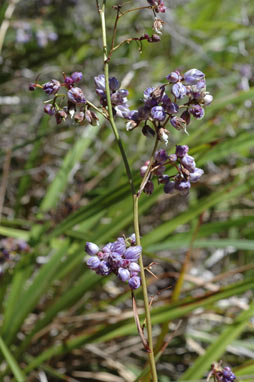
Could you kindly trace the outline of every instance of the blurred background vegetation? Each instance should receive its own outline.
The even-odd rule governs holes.
[[[114,278],[101,278],[88,271],[83,263],[85,240],[103,244],[124,233],[133,233],[130,193],[120,155],[111,130],[102,122],[100,128],[67,122],[57,125],[54,119],[43,113],[43,102],[47,99],[41,91],[28,92],[28,84],[33,81],[46,82],[53,78],[61,80],[61,72],[83,71],[84,79],[81,86],[89,99],[97,103],[93,80],[103,70],[100,23],[94,0],[2,0],[0,7],[0,111],[1,127],[0,158],[1,177],[0,188],[0,259],[1,263],[0,294],[0,380],[5,382],[16,381],[40,382],[71,381],[93,381],[132,382],[143,372],[146,357],[134,323],[129,289]],[[253,305],[254,203],[253,199],[254,117],[254,2],[246,0],[164,0],[168,10],[162,17],[165,22],[161,42],[152,45],[145,42],[140,53],[135,42],[124,46],[116,52],[111,61],[111,75],[115,75],[129,91],[133,107],[139,106],[145,87],[163,83],[171,70],[197,68],[206,73],[208,89],[214,96],[214,101],[201,121],[192,122],[188,136],[176,132],[170,136],[170,149],[177,143],[189,145],[199,167],[204,168],[205,174],[186,197],[164,195],[160,186],[151,196],[143,195],[140,203],[142,239],[146,264],[155,261],[153,269],[158,279],[148,274],[150,295],[154,296],[152,310],[156,348],[160,350],[168,332],[172,338],[158,361],[159,382],[199,380],[206,376],[212,362],[222,359],[224,364],[232,366],[239,380],[254,382]],[[152,144],[138,129],[127,133],[123,121],[117,122],[138,185],[140,180],[138,169],[151,154]],[[118,41],[152,32],[152,11],[144,10],[124,17],[119,22]],[[116,1],[110,0],[107,6],[108,34],[112,32]],[[147,5],[145,0],[125,2],[124,8]],[[142,295],[138,290],[137,297],[141,317],[143,312]]]

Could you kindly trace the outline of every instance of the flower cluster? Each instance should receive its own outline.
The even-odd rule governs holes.
[[[149,87],[144,92],[143,105],[136,110],[130,110],[126,102],[116,114],[121,117],[130,121],[127,124],[127,130],[131,130],[139,126],[143,121],[142,130],[144,135],[149,136],[157,134],[161,140],[167,144],[169,131],[165,128],[169,121],[170,125],[176,129],[185,131],[192,117],[199,119],[203,118],[205,113],[205,107],[212,103],[213,97],[206,90],[205,74],[197,69],[191,69],[182,75],[177,71],[171,72],[167,77],[168,83],[162,85],[157,87]],[[170,86],[170,92],[166,91]]]
[[[44,111],[47,114],[51,116],[55,116],[57,124],[60,124],[61,122],[66,120],[69,116],[74,119],[74,120],[82,125],[85,121],[93,125],[98,124],[98,119],[96,115],[93,111],[89,109],[86,103],[86,98],[81,88],[77,86],[77,83],[81,81],[84,75],[80,72],[74,72],[69,76],[63,75],[63,82],[53,79],[41,85],[37,83],[31,83],[28,90],[33,91],[37,88],[41,88],[48,96],[52,96],[53,98],[45,102]],[[58,94],[61,88],[67,92],[63,94]],[[62,104],[66,103],[66,105]]]
[[[150,167],[150,170],[148,176],[147,181],[144,188],[144,192],[148,194],[152,193],[154,189],[154,184],[152,180],[153,176],[157,178],[159,184],[164,184],[164,192],[168,194],[177,191],[184,195],[188,194],[191,184],[197,182],[203,174],[205,172],[201,169],[196,167],[195,161],[192,156],[188,155],[189,147],[186,145],[177,145],[176,148],[175,154],[167,155],[166,151],[162,149],[156,152],[155,155],[154,161]],[[175,175],[169,176],[164,173],[166,169],[166,165],[174,166],[177,170],[177,174]],[[146,174],[150,163],[148,160],[140,169],[140,173],[143,178]]]
[[[147,0],[148,3],[152,6],[153,6],[156,13],[165,13],[166,9],[166,8],[163,1],[161,0]]]
[[[89,242],[86,243],[85,250],[90,257],[86,262],[87,266],[98,274],[103,276],[107,276],[111,273],[115,273],[121,281],[128,282],[131,289],[135,289],[139,288],[141,281],[139,276],[140,268],[138,263],[137,263],[142,251],[142,247],[135,245],[135,234],[133,234],[126,240],[122,237],[118,237],[115,242],[106,244],[101,250],[96,244]]]
[[[8,268],[14,267],[16,263],[19,259],[20,254],[29,252],[30,248],[28,244],[24,241],[20,239],[10,238],[6,238],[8,239],[4,239],[0,240],[0,274],[1,274]]]
[[[227,367],[222,368],[221,364],[222,362],[221,361],[218,363],[212,364],[210,373],[209,373],[208,377],[208,381],[212,378],[217,382],[234,382],[236,381],[236,377],[234,373],[232,372],[231,368],[227,366]]]

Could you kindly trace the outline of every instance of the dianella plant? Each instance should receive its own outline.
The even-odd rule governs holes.
[[[196,165],[195,154],[183,140],[196,132],[213,102],[213,95],[208,91],[206,74],[199,67],[189,67],[187,62],[183,62],[177,67],[169,67],[168,72],[155,83],[144,83],[138,104],[122,78],[111,75],[111,68],[117,53],[125,46],[134,45],[141,54],[144,46],[151,49],[164,41],[164,16],[168,10],[163,0],[142,0],[132,7],[130,2],[113,5],[114,20],[107,18],[109,7],[106,0],[94,0],[94,8],[100,21],[101,39],[101,69],[90,82],[89,87],[83,87],[85,69],[67,73],[63,72],[56,78],[49,77],[46,82],[41,81],[40,72],[28,86],[30,92],[37,96],[40,91],[47,97],[42,107],[45,118],[51,117],[55,124],[63,126],[67,122],[82,129],[103,129],[105,124],[111,131],[118,148],[124,168],[131,202],[128,206],[128,216],[132,216],[131,231],[118,236],[115,230],[113,240],[92,240],[83,235],[81,239],[85,252],[80,256],[80,246],[58,237],[80,222],[79,210],[71,223],[72,215],[47,235],[50,225],[32,227],[29,241],[24,233],[23,240],[18,239],[18,232],[14,230],[15,239],[5,239],[0,242],[2,253],[12,260],[8,263],[14,270],[19,255],[28,258],[18,265],[11,291],[8,295],[0,340],[0,348],[8,364],[0,372],[4,379],[10,369],[18,382],[25,381],[24,373],[28,374],[38,366],[56,378],[61,378],[61,374],[44,364],[51,357],[64,354],[84,344],[89,344],[100,340],[97,328],[105,342],[118,334],[119,326],[115,325],[112,336],[105,327],[89,328],[89,332],[73,338],[64,337],[61,343],[43,351],[35,356],[28,355],[24,358],[28,366],[20,368],[18,362],[33,340],[58,313],[78,302],[86,288],[91,289],[98,280],[102,284],[110,278],[123,285],[131,302],[133,315],[132,322],[126,321],[123,333],[128,335],[129,326],[136,324],[134,329],[138,335],[146,356],[143,362],[142,372],[137,376],[136,381],[149,382],[158,382],[158,362],[169,344],[176,336],[182,324],[181,319],[173,329],[169,324],[171,320],[182,317],[196,308],[210,305],[218,301],[244,292],[250,288],[251,280],[234,285],[231,290],[226,288],[220,291],[211,283],[209,292],[200,298],[189,298],[181,306],[178,300],[184,281],[185,274],[191,254],[189,250],[176,276],[176,283],[172,289],[171,302],[176,309],[168,315],[162,300],[153,318],[152,313],[154,296],[148,294],[149,280],[156,284],[160,277],[156,272],[156,257],[147,265],[140,231],[141,203],[142,198],[152,198],[158,188],[169,198],[177,196],[186,205],[195,185],[205,174],[204,170]],[[184,370],[183,382],[195,377],[207,376],[207,381],[218,382],[236,382],[236,377],[229,367],[218,362],[226,346],[238,336],[247,324],[252,313],[249,305],[239,316],[232,327],[227,328],[216,341],[209,337],[210,346],[206,355],[196,344],[200,356],[195,364]],[[38,301],[45,293],[57,274],[61,281],[76,267],[85,267],[85,276],[81,288],[67,284],[66,295],[60,297],[38,321],[28,320],[28,328],[19,337],[19,345],[11,348],[24,321],[35,308]],[[186,212],[185,223],[199,214],[199,220],[190,241],[192,246],[202,224],[203,213],[223,198],[226,202],[231,196],[223,196],[228,192],[237,195],[249,189],[247,183],[239,190],[233,186],[205,200],[196,214]],[[132,30],[129,37],[119,35],[121,22],[131,14],[141,17],[144,11],[149,11],[150,29],[141,35]],[[140,162],[138,174],[132,166],[133,161],[126,149],[126,139],[122,139],[123,134],[129,138],[133,134],[143,135],[147,141],[145,157],[135,150],[135,160]],[[50,239],[56,240],[57,236],[59,240],[54,243],[55,254],[48,262],[41,258],[42,266],[34,276],[30,262],[37,257],[37,251],[46,248]],[[25,41],[33,35],[27,27],[18,33],[19,41]],[[48,198],[42,204],[38,220],[52,208]],[[47,44],[58,38],[51,33],[47,33]],[[155,324],[160,324],[160,332],[152,330]],[[137,303],[137,296],[142,296],[142,306]],[[213,140],[209,147],[216,146],[218,142]],[[197,280],[199,275],[195,274],[190,280]],[[92,213],[87,215],[88,219],[93,218]],[[172,233],[177,224],[170,227]],[[120,130],[124,124],[125,130]],[[156,299],[160,301],[159,293]]]

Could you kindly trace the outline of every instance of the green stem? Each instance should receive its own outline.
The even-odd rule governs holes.
[[[137,245],[140,245],[139,221],[138,216],[138,197],[136,193],[130,168],[128,161],[119,133],[115,124],[112,107],[110,95],[109,80],[109,65],[107,53],[107,40],[106,35],[105,14],[106,0],[103,0],[102,6],[99,10],[101,20],[102,30],[103,47],[104,57],[104,67],[105,81],[107,104],[108,108],[109,120],[121,153],[130,185],[133,201],[133,209],[134,227],[136,238]],[[147,290],[146,280],[142,257],[140,255],[140,265],[141,271],[140,273],[141,277],[144,300],[145,313],[146,319],[146,323],[149,347],[151,351],[148,355],[149,355],[149,360],[152,377],[152,382],[158,382],[157,376],[156,367],[153,349],[152,329],[151,322],[149,302]]]

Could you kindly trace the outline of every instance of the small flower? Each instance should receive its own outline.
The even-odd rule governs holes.
[[[185,97],[187,92],[186,87],[180,82],[176,82],[178,83],[175,83],[172,87],[171,91],[174,96],[179,99],[183,98]]]
[[[109,79],[109,86],[111,91],[115,91],[119,89],[120,85],[120,84],[116,77],[112,77],[110,78]]]
[[[71,79],[72,77],[73,82],[78,82],[82,80],[83,76],[82,72],[75,72],[71,74]]]
[[[89,258],[86,263],[89,268],[93,270],[99,269],[97,268],[99,267],[101,262],[100,261],[98,257],[97,256],[93,256]]]
[[[184,130],[186,133],[186,121],[183,119],[179,117],[175,116],[170,119],[171,126],[172,125],[175,129],[180,130]]]
[[[142,247],[140,246],[131,246],[126,250],[124,254],[124,258],[131,261],[137,261],[139,258],[142,251]]]
[[[164,174],[158,177],[158,181],[160,184],[164,184],[168,183],[170,178],[169,177],[168,175]]]
[[[120,237],[112,244],[111,249],[113,252],[117,252],[118,254],[123,255],[126,250],[125,240],[121,237]]]
[[[199,81],[203,79],[204,79],[205,75],[204,73],[197,69],[194,68],[189,70],[185,73],[184,74],[184,79],[186,83],[186,84],[191,85],[195,84]]]
[[[81,111],[80,112],[76,112],[74,115],[74,120],[79,123],[82,123],[84,121],[85,117],[85,113]]]
[[[170,154],[168,158],[169,158],[170,162],[176,162],[177,160],[177,155],[175,154]]]
[[[189,110],[192,115],[196,118],[198,119],[202,119],[204,116],[205,112],[203,108],[199,105],[193,105]]]
[[[213,100],[213,96],[211,94],[207,93],[203,98],[204,105],[207,106],[211,104]]]
[[[190,189],[191,185],[189,181],[181,181],[178,183],[179,182],[175,182],[175,189],[179,191],[188,191]]]
[[[189,151],[189,147],[186,145],[176,145],[176,152],[175,152],[177,156],[177,157],[181,158],[185,156],[188,152]]]
[[[172,72],[166,77],[169,82],[172,83],[176,83],[180,81],[181,81],[182,78],[179,71],[174,71]]]
[[[94,243],[90,242],[86,242],[85,249],[85,250],[87,253],[87,254],[92,256],[96,255],[99,251],[99,247]]]
[[[98,119],[95,113],[92,111],[88,109],[87,111],[86,109],[85,115],[84,115],[87,122],[93,126],[99,125]]]
[[[121,281],[125,282],[129,280],[130,278],[130,273],[128,269],[120,268],[118,270],[118,276],[121,280]]]
[[[79,104],[86,103],[86,100],[82,90],[78,87],[72,87],[67,93],[68,98],[71,102],[75,104]]]
[[[96,85],[97,89],[99,89],[105,91],[105,78],[104,74],[100,74],[102,75],[98,75],[97,77],[94,77],[94,81]]]
[[[141,283],[140,277],[136,276],[134,276],[130,278],[128,283],[131,289],[138,289],[140,287]]]
[[[156,120],[161,121],[165,120],[166,114],[162,106],[156,106],[151,109],[151,117]]]
[[[184,119],[187,125],[191,122],[190,121],[191,117],[189,112],[187,111],[189,110],[185,110],[181,115],[180,118]]]
[[[203,170],[199,168],[195,168],[194,172],[193,172],[189,174],[189,178],[190,182],[194,183],[197,182],[204,173],[204,171]]]
[[[67,86],[70,87],[73,83],[74,82],[72,78],[68,76],[64,78],[64,81]]]
[[[155,17],[154,23],[153,25],[153,29],[156,33],[161,34],[162,34],[162,32],[164,21],[159,18]]]
[[[107,262],[103,260],[100,263],[100,264],[97,270],[98,270],[98,273],[104,276],[106,276],[110,274],[111,272],[111,271]]]
[[[160,163],[164,163],[168,158],[168,156],[165,150],[163,149],[160,150],[155,153],[155,160]]]
[[[61,109],[63,110],[58,110],[55,114],[55,116],[57,124],[60,124],[61,122],[66,120],[68,116],[66,112],[64,111],[66,110]]]
[[[139,264],[138,264],[135,262],[131,262],[129,266],[129,271],[132,272],[140,272],[140,268]]]
[[[52,79],[54,80],[52,80],[48,82],[43,85],[43,89],[47,95],[56,94],[60,88],[61,86],[60,82],[56,80]]]
[[[196,166],[195,161],[193,157],[189,155],[185,155],[182,159],[181,157],[181,163],[188,171],[193,172],[195,171]]]
[[[55,114],[55,109],[53,105],[52,104],[48,104],[44,106],[44,112],[49,115],[51,116]]]

